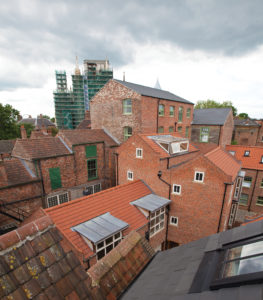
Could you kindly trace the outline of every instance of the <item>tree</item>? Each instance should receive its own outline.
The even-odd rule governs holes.
[[[238,115],[239,119],[248,119],[249,117],[247,113],[241,113]]]
[[[29,123],[23,123],[18,125],[19,130],[18,133],[19,131],[19,136],[16,137],[22,138],[21,137],[21,131],[20,129],[22,125],[23,125],[26,130],[27,135],[28,139],[31,135],[32,130],[36,129],[35,128],[35,126]]]
[[[232,108],[233,114],[233,116],[236,116],[237,114],[237,108],[233,106],[232,102],[230,101],[225,101],[221,103],[214,100],[209,99],[207,100],[202,100],[197,102],[195,106],[195,109],[215,108],[228,108],[226,107]]]
[[[19,135],[19,129],[16,123],[18,121],[19,111],[13,108],[11,105],[7,104],[5,106],[0,103],[0,140],[5,139],[14,139],[18,137]]]

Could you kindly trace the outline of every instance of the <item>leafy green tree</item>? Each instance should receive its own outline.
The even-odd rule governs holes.
[[[20,124],[18,125],[19,131],[19,136],[17,137],[21,138],[21,133],[20,129],[22,125],[23,125],[26,130],[27,136],[29,138],[31,134],[32,130],[36,129],[35,128],[35,126],[29,123],[23,123],[25,124]]]
[[[247,113],[241,113],[238,115],[239,119],[248,119],[249,117]]]
[[[4,105],[0,103],[0,140],[7,139],[14,139],[18,137],[19,135],[19,128],[17,124],[16,123],[18,120],[19,115],[19,111],[15,109],[10,105],[8,104]]]
[[[225,101],[221,103],[214,100],[209,99],[207,100],[202,100],[197,102],[195,106],[195,109],[215,108],[228,108],[226,107],[232,108],[233,114],[235,117],[237,114],[237,108],[233,106],[232,102],[230,101]]]
[[[56,136],[59,130],[57,128],[53,127],[52,126],[51,131],[53,137]]]
[[[47,115],[42,115],[42,118],[45,118],[49,120],[54,123],[55,123],[55,119],[53,116],[52,118]]]

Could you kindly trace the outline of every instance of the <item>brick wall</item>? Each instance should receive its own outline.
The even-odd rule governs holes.
[[[263,122],[262,120],[258,122],[260,126],[259,129],[257,139],[256,146],[263,146]]]
[[[223,147],[225,147],[227,145],[231,144],[232,137],[234,128],[234,123],[232,111],[231,110],[228,116],[224,125],[224,126],[221,127],[220,139],[219,144]]]
[[[119,148],[118,167],[119,183],[122,184],[128,182],[127,175],[128,170],[132,171],[134,179],[142,179],[156,194],[166,198],[170,197],[172,201],[171,205],[170,216],[178,217],[179,222],[177,226],[169,225],[169,233],[168,240],[181,244],[212,234],[216,233],[218,228],[225,188],[225,175],[207,159],[202,155],[197,152],[181,155],[170,159],[169,166],[176,165],[185,161],[189,161],[176,168],[167,169],[167,159],[160,160],[159,155],[152,150],[139,136],[133,136]],[[225,230],[227,227],[234,189],[229,184],[226,191],[224,208],[220,224],[220,230]],[[181,185],[182,191],[180,195],[169,194],[169,186],[160,180],[157,175],[160,170],[162,171],[162,178],[171,185],[176,184]],[[205,172],[204,183],[194,182],[195,171]],[[143,148],[143,159],[136,158],[136,148]]]
[[[93,98],[90,104],[91,123],[92,129],[96,129],[105,128],[115,137],[121,142],[123,141],[123,129],[126,125],[133,128],[133,133],[137,133],[141,132],[141,105],[140,107],[141,96],[135,92],[120,84],[112,80],[110,80]],[[123,100],[128,98],[132,99],[132,115],[123,115],[122,99]]]
[[[252,178],[251,186],[249,188],[243,186],[242,189],[242,193],[248,195],[248,204],[246,205],[239,205],[239,209],[251,212],[259,213],[263,213],[263,206],[256,204],[258,196],[262,196],[263,198],[263,188],[261,187],[261,183],[263,179],[263,171],[259,171],[250,169],[243,169],[241,170],[245,171],[245,176],[253,177]]]
[[[208,142],[210,143],[219,144],[220,132],[220,127],[222,126],[216,125],[213,126],[209,125],[192,125],[191,134],[191,141],[195,143],[199,143],[200,141],[200,133],[201,127],[205,127],[209,128],[209,138]]]
[[[234,140],[238,142],[236,143],[239,145],[246,145],[255,146],[257,142],[258,133],[259,129],[258,127],[240,126],[235,126],[234,136]]]
[[[177,123],[176,130],[178,130],[178,127],[182,127],[182,134],[185,135],[185,128],[189,126],[189,137],[191,133],[190,127],[193,117],[193,105],[172,101],[143,96],[142,96],[131,90],[121,84],[111,80],[95,95],[90,104],[91,119],[92,129],[105,128],[122,143],[124,140],[124,127],[127,126],[132,127],[132,134],[141,133],[153,133],[157,132],[157,127],[164,126],[164,132],[168,132],[170,126],[175,127],[175,122]],[[123,115],[122,100],[130,98],[132,101],[132,115]],[[158,117],[158,121],[157,123],[158,104],[163,104],[165,107],[165,115],[162,117]],[[179,106],[183,106],[183,119],[182,123],[178,123],[178,112]],[[175,106],[175,113],[174,117],[169,117],[169,106]],[[189,118],[186,117],[187,108],[191,108],[191,113]]]

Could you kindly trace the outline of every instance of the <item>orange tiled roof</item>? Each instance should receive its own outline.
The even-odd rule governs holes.
[[[71,230],[72,227],[101,215],[107,212],[109,212],[115,217],[128,223],[129,225],[127,233],[133,230],[136,230],[147,223],[146,217],[134,206],[129,203],[153,192],[149,189],[142,181],[138,180],[133,182],[125,184],[102,191],[98,193],[77,199],[61,205],[46,209],[45,212],[50,216],[57,227],[74,246],[87,257],[93,254],[92,250],[89,247],[84,240],[78,233]]]
[[[66,155],[71,154],[70,149],[67,148],[58,137],[49,137],[48,138],[26,139],[21,139],[17,140],[13,150],[12,152],[12,156],[13,156],[26,159],[35,159],[51,157],[55,157],[61,155]]]
[[[235,151],[235,157],[236,159],[241,161],[242,163],[242,168],[250,169],[263,170],[263,164],[261,163],[261,159],[263,155],[263,147],[251,146],[231,145],[227,145],[226,148],[227,151]],[[245,157],[243,153],[247,150],[251,152],[250,153],[249,156]]]
[[[225,152],[222,148],[218,147],[204,155],[219,168],[227,175],[231,177],[231,180],[234,180],[238,173],[241,167],[241,163],[240,163],[233,157],[229,153]]]
[[[166,157],[170,157],[171,155],[161,147],[152,139],[148,138],[148,136],[153,136],[170,135],[174,137],[182,138],[182,136],[180,133],[176,132],[177,133],[164,133],[162,134],[158,133],[148,134],[138,134],[154,151],[162,157],[164,158]],[[191,152],[195,152],[199,150],[189,143],[189,150],[187,153]]]

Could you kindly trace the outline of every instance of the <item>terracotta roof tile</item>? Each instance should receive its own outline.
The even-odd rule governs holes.
[[[66,155],[71,154],[70,149],[67,148],[58,137],[51,137],[47,138],[27,139],[21,139],[17,140],[14,148],[12,154],[12,156],[31,160],[33,159],[37,159],[51,157],[55,157],[61,155]]]
[[[53,221],[59,229],[72,244],[87,257],[93,254],[93,253],[81,236],[77,233],[71,230],[72,227],[108,212],[115,217],[130,224],[126,232],[128,233],[132,230],[136,230],[147,223],[147,220],[143,214],[134,206],[129,203],[153,192],[141,181],[139,180],[106,190],[100,192],[95,194],[80,198],[58,206],[46,209],[45,212],[51,217]]]
[[[109,146],[118,146],[118,144],[108,135],[107,135],[103,129],[93,129],[89,130],[83,129],[77,129],[73,130],[60,130],[59,135],[62,137],[64,137],[73,145],[88,143],[93,143],[105,141]]]
[[[181,134],[179,133],[170,133],[158,134],[155,133],[151,134],[138,134],[152,149],[153,150],[163,158],[167,157],[171,157],[171,155],[161,147],[152,139],[149,138],[149,136],[155,136],[170,135],[174,137],[182,138]],[[191,152],[195,152],[199,150],[189,143],[189,150],[187,153]]]
[[[217,148],[206,154],[204,155],[219,168],[227,175],[231,177],[231,180],[234,180],[241,168],[241,164],[228,153],[223,150],[222,148],[218,147]]]
[[[250,146],[232,145],[227,145],[226,148],[227,151],[234,151],[235,153],[235,157],[236,159],[241,161],[242,163],[242,168],[249,169],[263,170],[263,165],[261,161],[263,154],[263,147]],[[250,151],[250,152],[249,156],[244,156],[245,151]]]

